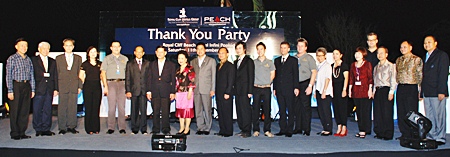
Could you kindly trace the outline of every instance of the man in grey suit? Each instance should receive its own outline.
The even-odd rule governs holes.
[[[74,46],[75,40],[69,38],[63,39],[63,47],[65,50],[64,54],[62,54],[56,57],[57,70],[58,76],[58,86],[57,90],[59,93],[58,114],[58,118],[59,134],[64,134],[67,132],[69,132],[77,135],[78,131],[74,129],[77,127],[77,115],[76,117],[77,109],[77,95],[81,92],[82,86],[82,82],[79,78],[80,69],[82,62],[81,57],[73,53]]]
[[[196,135],[209,135],[211,127],[212,121],[212,104],[211,99],[213,95],[214,97],[215,92],[216,68],[216,62],[213,58],[206,56],[206,48],[204,43],[200,42],[201,43],[197,43],[196,48],[198,57],[191,61],[191,65],[193,66],[196,73],[195,80],[196,87],[194,90],[194,95],[195,113],[197,126],[197,130]]]

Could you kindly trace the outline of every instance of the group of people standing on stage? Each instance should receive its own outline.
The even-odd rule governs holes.
[[[268,137],[281,136],[291,137],[295,134],[311,135],[311,100],[312,94],[317,99],[318,111],[323,130],[317,134],[323,136],[344,136],[348,135],[347,122],[347,98],[352,98],[356,106],[359,132],[355,136],[362,139],[371,134],[372,126],[372,102],[375,138],[387,140],[393,139],[393,113],[394,93],[397,92],[397,108],[401,138],[413,137],[413,133],[409,127],[405,115],[410,111],[417,111],[419,99],[424,98],[426,116],[434,123],[428,137],[445,145],[445,99],[448,95],[447,79],[449,63],[447,54],[436,48],[437,42],[433,36],[427,36],[423,42],[427,55],[422,58],[412,54],[412,44],[408,40],[401,43],[400,50],[403,55],[398,58],[395,64],[388,61],[388,49],[384,46],[379,47],[376,33],[369,33],[367,37],[368,48],[358,47],[354,55],[356,61],[349,65],[342,60],[343,53],[337,49],[333,51],[334,64],[329,64],[326,60],[327,50],[321,47],[316,50],[316,60],[307,53],[308,43],[303,37],[297,40],[297,55],[289,56],[291,44],[285,41],[281,42],[280,47],[281,56],[272,61],[265,56],[266,45],[260,41],[256,46],[258,57],[253,60],[246,53],[247,47],[245,42],[240,41],[235,44],[235,50],[238,58],[232,63],[228,61],[230,51],[224,47],[219,48],[217,55],[220,63],[206,55],[206,47],[204,43],[196,43],[197,57],[189,61],[189,54],[185,51],[177,52],[178,67],[166,58],[167,52],[165,47],[159,45],[155,50],[157,60],[151,62],[143,58],[145,52],[143,46],[136,46],[133,61],[121,54],[121,42],[113,41],[110,47],[112,53],[104,58],[103,63],[98,60],[99,54],[97,48],[89,47],[86,55],[87,59],[83,64],[80,56],[73,54],[75,40],[66,38],[63,42],[64,54],[57,56],[55,60],[48,57],[50,45],[47,41],[39,43],[39,56],[28,58],[25,54],[29,45],[24,39],[18,39],[16,43],[17,52],[7,60],[7,77],[8,97],[11,101],[11,138],[17,140],[31,138],[25,132],[28,122],[29,104],[33,96],[33,126],[36,131],[36,136],[50,136],[56,134],[50,131],[51,123],[51,103],[54,96],[59,95],[58,116],[59,134],[71,133],[76,134],[77,120],[76,114],[77,96],[83,89],[84,103],[86,108],[85,131],[89,134],[98,134],[100,130],[99,111],[102,93],[108,97],[108,134],[114,133],[116,126],[116,109],[118,110],[117,123],[120,134],[126,134],[125,109],[125,99],[131,99],[131,134],[147,134],[147,100],[151,101],[153,112],[153,125],[150,133],[170,134],[169,118],[171,101],[176,100],[176,115],[180,122],[180,128],[176,134],[189,135],[191,119],[196,117],[197,135],[210,135],[212,121],[212,96],[216,99],[220,130],[215,135],[226,137],[233,136],[233,97],[236,105],[237,121],[240,131],[237,135],[244,138],[263,134]],[[273,94],[278,99],[280,132],[273,134],[271,130],[271,100]],[[263,133],[260,133],[259,120],[261,116],[260,110],[265,115]],[[333,105],[334,118],[338,128],[333,135],[333,127],[331,105]],[[249,103],[253,97],[253,104]]]

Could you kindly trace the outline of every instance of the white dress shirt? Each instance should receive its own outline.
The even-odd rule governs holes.
[[[161,76],[163,69],[166,58],[165,57],[163,61],[160,61],[158,58],[158,64],[159,76]]]
[[[48,72],[48,56],[44,56],[40,54],[39,55],[43,63],[45,70],[45,72]]]

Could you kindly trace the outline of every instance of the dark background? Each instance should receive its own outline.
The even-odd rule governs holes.
[[[450,5],[444,0],[342,0],[263,0],[266,11],[300,11],[302,16],[301,35],[309,41],[309,51],[314,51],[321,46],[325,46],[319,33],[318,24],[324,21],[326,17],[340,13],[345,13],[349,16],[360,21],[361,25],[366,28],[366,32],[361,34],[365,40],[365,33],[372,31],[378,33],[379,44],[389,48],[389,60],[394,61],[400,54],[399,49],[400,43],[404,40],[409,40],[413,42],[413,53],[420,56],[425,54],[423,47],[423,38],[427,35],[434,35],[438,41],[438,48],[450,53]],[[5,64],[7,58],[16,51],[14,47],[15,40],[20,37],[26,38],[29,44],[28,55],[32,55],[37,49],[37,44],[41,41],[48,41],[51,45],[51,52],[63,52],[62,39],[69,37],[76,40],[74,51],[85,51],[90,45],[99,46],[99,11],[164,11],[166,6],[216,6],[217,0],[142,0],[138,1],[126,0],[8,0],[0,0],[0,62]],[[235,0],[234,11],[253,11],[252,0]]]

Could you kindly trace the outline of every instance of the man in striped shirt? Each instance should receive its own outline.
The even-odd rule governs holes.
[[[8,98],[10,101],[10,123],[11,131],[10,133],[11,139],[17,140],[30,138],[32,137],[24,134],[27,129],[31,98],[33,98],[35,94],[35,84],[33,68],[32,61],[26,54],[28,47],[27,41],[22,38],[16,40],[15,47],[17,51],[16,53],[12,55],[7,59],[6,70],[6,80],[8,92]]]

